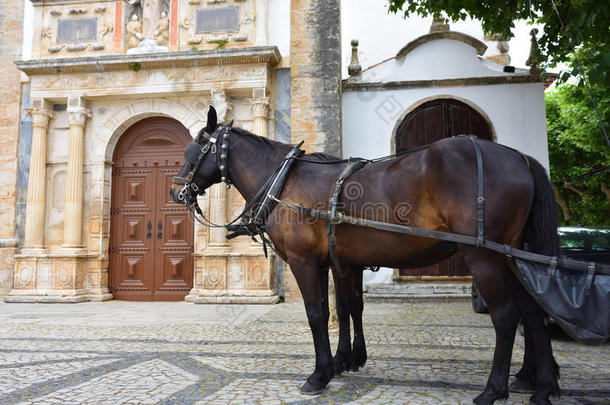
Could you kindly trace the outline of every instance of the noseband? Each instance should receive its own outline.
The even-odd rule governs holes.
[[[173,183],[183,185],[178,195],[178,200],[182,201],[186,204],[192,202],[196,202],[196,196],[205,194],[205,190],[200,188],[193,180],[205,156],[210,152],[213,156],[221,175],[221,180],[226,183],[228,189],[231,184],[227,172],[228,145],[229,137],[229,133],[232,128],[232,121],[229,125],[223,126],[219,126],[207,140],[208,140],[201,149],[199,143],[192,141],[187,147],[184,153],[185,160],[192,164],[192,168],[186,177],[174,176]],[[217,150],[217,142],[220,137],[221,152],[219,157]]]

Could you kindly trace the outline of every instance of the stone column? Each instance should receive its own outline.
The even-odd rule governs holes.
[[[217,224],[225,224],[227,221],[227,190],[224,182],[211,187],[210,192],[210,220]],[[226,123],[230,112],[231,112],[234,106],[229,102],[224,89],[211,91],[211,102],[217,112],[218,123]],[[226,232],[225,228],[210,228],[210,246],[221,247],[228,247],[229,243],[226,239]]]
[[[53,115],[50,103],[44,100],[40,99],[32,101],[32,108],[27,111],[32,116],[33,131],[27,197],[26,215],[25,238],[23,250],[31,252],[36,252],[40,253],[44,252],[45,205],[46,177],[46,155],[48,124]]]
[[[340,23],[340,0],[292,0],[291,4],[290,21],[291,30],[290,47],[291,91],[291,142],[295,144],[304,139],[307,151],[324,152],[339,156],[341,155],[341,46]]]
[[[270,103],[269,98],[265,97],[258,98],[253,98],[251,101],[251,105],[253,116],[254,125],[253,126],[253,133],[254,133],[263,137],[268,137],[268,130],[267,126],[268,122],[268,115]]]
[[[268,115],[270,102],[268,97],[256,97],[258,91],[264,94],[264,89],[255,89],[253,94],[256,98],[251,99],[251,106],[253,117],[253,133],[266,138],[268,137]],[[250,246],[255,249],[260,249],[260,245],[253,240],[251,240]]]
[[[89,110],[81,106],[82,100],[78,97],[75,104],[71,98],[69,105],[79,104],[79,107],[68,107],[70,122],[70,134],[66,184],[66,190],[64,216],[64,249],[82,249],[82,223],[83,201],[83,160],[84,130],[86,119],[91,116]]]
[[[291,36],[290,41],[291,93],[291,142],[295,144],[302,140],[305,141],[304,148],[309,152],[325,152],[341,157],[341,50],[340,19],[340,0],[292,0],[290,15]],[[285,296],[287,300],[298,298],[300,294],[292,273],[287,271],[285,275]],[[329,302],[334,304],[334,297],[329,297]]]

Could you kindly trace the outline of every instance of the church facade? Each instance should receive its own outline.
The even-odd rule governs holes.
[[[172,178],[183,164],[182,150],[204,125],[208,105],[214,105],[222,122],[234,120],[236,125],[261,135],[289,139],[290,133],[275,133],[275,114],[284,113],[280,125],[289,119],[289,85],[279,49],[270,43],[266,28],[271,3],[265,0],[76,1],[34,0],[34,30],[31,59],[14,63],[27,78],[28,100],[23,100],[20,158],[22,165],[17,177],[16,198],[23,197],[23,209],[18,212],[12,266],[9,258],[2,270],[7,302],[60,302],[101,301],[116,298],[139,300],[183,300],[200,303],[217,302],[274,303],[279,299],[275,260],[264,256],[261,248],[245,237],[227,242],[224,229],[211,229],[195,224],[187,209],[172,203],[167,190]],[[216,184],[200,203],[214,223],[224,223],[243,208],[243,199],[235,190]],[[282,95],[276,95],[276,76],[280,76]]]

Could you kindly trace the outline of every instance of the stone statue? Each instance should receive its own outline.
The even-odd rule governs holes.
[[[129,21],[126,26],[126,45],[127,49],[135,48],[139,46],[143,38],[142,31],[142,24],[139,20],[136,14],[134,14]]]
[[[145,39],[153,39],[157,25],[157,23],[161,17],[161,13],[164,3],[160,0],[126,0],[133,7],[141,6],[142,10],[142,34]]]
[[[169,42],[169,20],[165,11],[163,11],[159,20],[157,24],[157,27],[154,33],[154,37],[157,45],[162,46],[167,46]]]

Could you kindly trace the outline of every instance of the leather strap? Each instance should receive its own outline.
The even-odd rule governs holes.
[[[343,278],[347,275],[343,270],[340,264],[336,249],[335,225],[338,223],[337,211],[336,209],[339,199],[343,183],[350,176],[359,170],[367,164],[368,160],[363,159],[353,160],[350,159],[337,180],[335,185],[334,190],[329,202],[329,206],[330,218],[328,223],[327,232],[329,243],[329,257],[332,265],[340,274]]]
[[[477,136],[471,136],[469,137],[473,144],[475,149],[477,168],[477,239],[476,246],[481,247],[485,244],[484,233],[484,202],[483,175],[483,166],[482,155]]]

